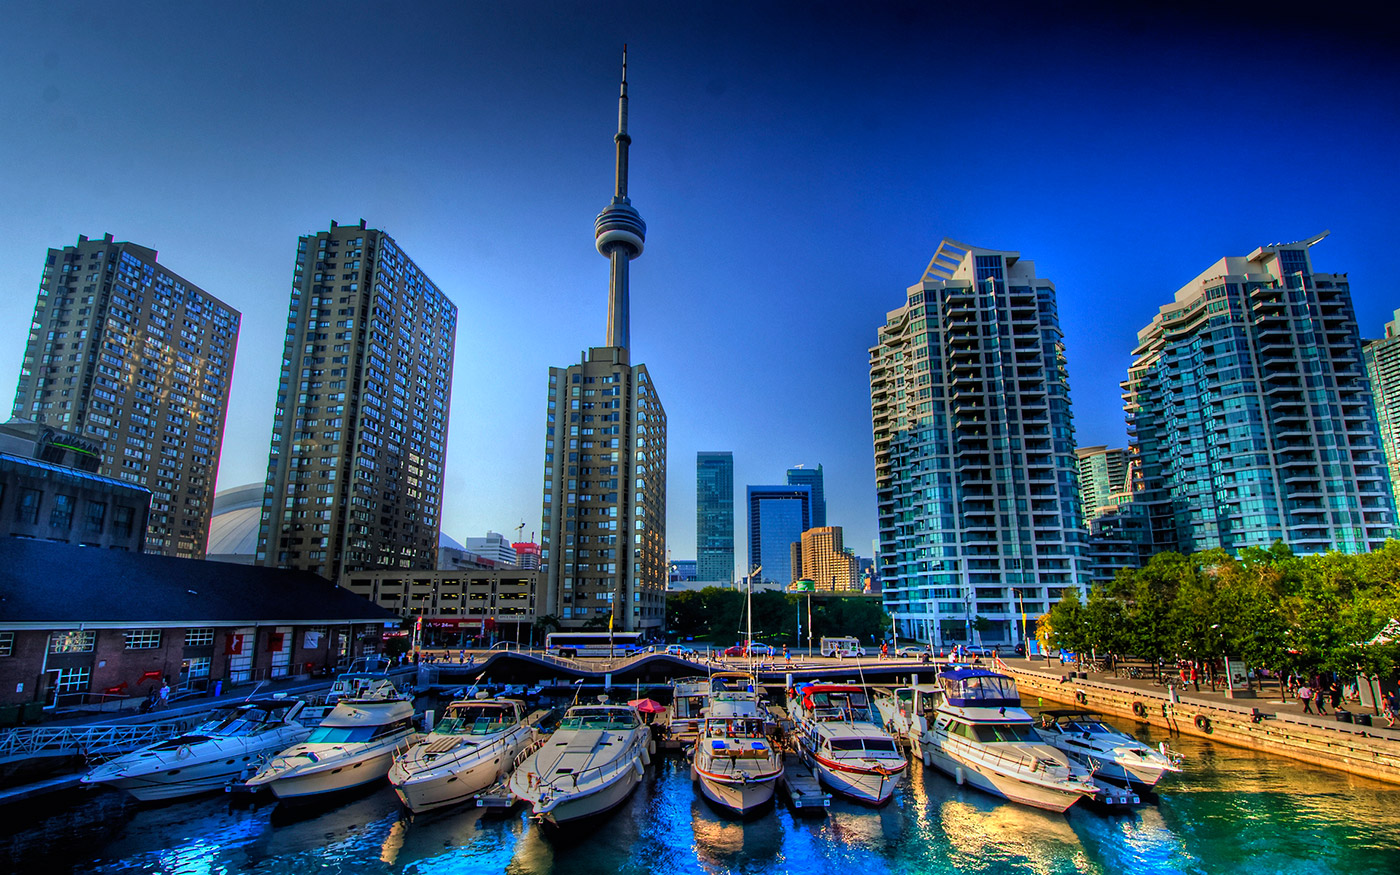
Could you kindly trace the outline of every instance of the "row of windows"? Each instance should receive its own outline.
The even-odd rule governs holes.
[[[50,633],[49,654],[93,652],[97,633],[93,630],[70,630]],[[132,629],[124,631],[125,649],[132,650],[157,649],[161,648],[163,629]],[[211,646],[214,642],[214,628],[187,628],[184,641],[186,647]],[[2,632],[0,636],[0,656],[11,655],[13,648],[13,632]]]

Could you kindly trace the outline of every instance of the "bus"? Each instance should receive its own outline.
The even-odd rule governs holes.
[[[643,649],[641,632],[553,632],[546,635],[545,648],[547,653],[565,658],[604,658],[629,655],[639,652]]]

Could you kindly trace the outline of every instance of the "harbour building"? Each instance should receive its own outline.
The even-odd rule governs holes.
[[[822,465],[818,464],[815,468],[809,468],[802,465],[798,465],[788,469],[786,475],[788,485],[805,485],[810,488],[811,502],[811,527],[826,527],[827,517],[824,489],[824,474]]]
[[[129,242],[115,242],[109,233],[97,241],[80,235],[75,245],[47,251],[14,401],[13,414],[101,444],[97,474],[148,489],[151,496],[144,551],[183,558],[204,558],[241,313],[158,262],[158,251]]]
[[[1393,531],[1394,511],[1346,275],[1313,273],[1310,251],[1327,232],[1303,241],[1262,246],[1248,255],[1223,257],[1182,288],[1140,333],[1123,393],[1134,460],[1141,463],[1142,489],[1134,499],[1147,503],[1154,547],[1188,553],[1220,547],[1233,553],[1247,546],[1267,547],[1280,539],[1297,553],[1364,552],[1379,548]]]
[[[457,308],[387,233],[360,224],[343,226],[332,221],[329,230],[303,236],[298,241],[257,545],[258,564],[311,571],[338,583],[345,572],[385,568],[432,570],[437,562]]]
[[[754,584],[771,584],[785,588],[802,575],[796,573],[794,555],[800,555],[801,535],[811,527],[811,491],[809,486],[767,485],[749,485],[746,490],[748,517],[749,574]]]
[[[1075,452],[1078,467],[1079,483],[1083,520],[1087,524],[1131,500],[1129,476],[1129,452],[1123,448],[1112,448],[1100,446],[1078,448]]]
[[[1041,615],[1068,589],[1083,589],[1089,573],[1081,515],[1067,374],[1053,283],[1036,275],[1035,266],[1016,252],[981,249],[944,239],[919,282],[908,289],[905,304],[889,313],[869,354],[879,533],[879,575],[885,606],[900,627],[900,635],[934,643],[1017,640],[1020,614]]]
[[[644,251],[645,224],[628,197],[628,97],[625,53],[617,123],[615,195],[595,220],[595,246],[610,262],[607,337],[604,346],[589,348],[578,364],[549,370],[541,543],[541,560],[547,570],[543,612],[559,618],[567,628],[603,628],[659,634],[664,625],[667,572],[665,534],[667,417],[645,365],[630,363],[629,262]]]
[[[1396,310],[1392,321],[1386,324],[1383,338],[1364,342],[1363,350],[1365,363],[1378,420],[1380,438],[1387,465],[1392,500],[1400,499],[1400,310]]]
[[[696,578],[700,580],[726,586],[731,585],[734,579],[733,453],[728,451],[716,452],[697,452],[697,541]]]

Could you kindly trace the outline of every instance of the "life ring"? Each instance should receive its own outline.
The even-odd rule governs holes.
[[[1205,714],[1197,714],[1194,720],[1194,724],[1196,728],[1206,733],[1212,732],[1211,721]]]
[[[1132,711],[1134,715],[1140,718],[1146,718],[1147,714],[1147,710],[1145,704],[1140,701],[1134,701],[1132,705]]]
[[[1087,694],[1082,690],[1077,690],[1075,694],[1075,698],[1078,703],[1082,705],[1087,704]]]
[[[176,755],[178,759],[182,760],[188,758],[192,755],[192,752],[189,745],[185,744],[180,746],[177,750]]]

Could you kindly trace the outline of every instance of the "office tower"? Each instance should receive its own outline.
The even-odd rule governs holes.
[[[467,551],[492,561],[502,568],[517,568],[518,560],[516,552],[509,540],[504,535],[488,530],[486,537],[467,537],[462,539],[463,546]]]
[[[357,227],[331,223],[329,230],[303,236],[298,241],[257,550],[259,564],[312,571],[338,583],[345,572],[384,568],[428,570],[436,568],[457,313],[456,307],[385,232],[366,228],[363,219]]]
[[[824,527],[827,523],[826,504],[824,494],[823,466],[819,464],[814,468],[807,468],[801,465],[787,469],[787,485],[806,485],[810,487],[811,497],[811,527]]]
[[[733,455],[730,451],[697,453],[697,579],[717,583],[732,584],[734,575]]]
[[[13,414],[103,443],[98,473],[149,489],[152,497],[145,541],[146,552],[189,558],[204,557],[240,318],[240,313],[157,262],[157,251],[128,242],[114,242],[110,233],[98,241],[80,235],[76,245],[48,251],[14,402]]]
[[[517,567],[522,570],[539,570],[541,566],[540,558],[541,554],[541,548],[539,544],[532,542],[517,542],[512,544],[517,556]]]
[[[1128,450],[1120,448],[1101,446],[1077,448],[1075,452],[1078,470],[1082,515],[1085,525],[1129,500]]]
[[[869,354],[881,564],[878,570],[886,608],[900,624],[900,634],[937,643],[968,640],[978,628],[983,641],[1019,640],[1020,601],[1029,615],[1040,615],[1067,590],[1083,586],[1089,575],[1080,512],[1067,378],[1053,283],[1036,276],[1034,264],[1016,253],[975,248],[944,239],[919,283],[908,289],[906,304],[889,313]]]
[[[844,548],[842,527],[814,527],[800,533],[801,577],[812,580],[816,591],[852,592],[862,590],[858,561],[854,554]]]
[[[755,583],[770,583],[786,587],[795,579],[792,546],[800,543],[802,533],[811,527],[811,491],[809,486],[765,485],[750,485],[746,489],[748,515],[749,557],[748,571]]]
[[[1384,338],[1365,342],[1363,347],[1366,369],[1378,418],[1381,442],[1387,464],[1392,500],[1400,500],[1400,310],[1396,310],[1392,321],[1386,324]]]
[[[595,221],[596,248],[611,261],[607,344],[589,349],[578,365],[550,369],[540,561],[548,568],[544,611],[571,628],[589,627],[657,633],[664,627],[667,572],[665,536],[666,414],[645,365],[630,363],[628,263],[642,252],[646,226],[628,199],[628,98],[625,52],[619,106],[615,195]]]
[[[1380,547],[1392,531],[1394,515],[1346,275],[1313,273],[1309,251],[1326,233],[1307,240],[1260,247],[1247,256],[1224,257],[1178,291],[1141,332],[1123,391],[1133,457],[1141,463],[1142,488],[1134,498],[1147,504],[1154,546],[1189,553],[1218,547],[1234,553],[1247,546],[1267,547],[1280,538],[1296,552],[1362,552]]]

